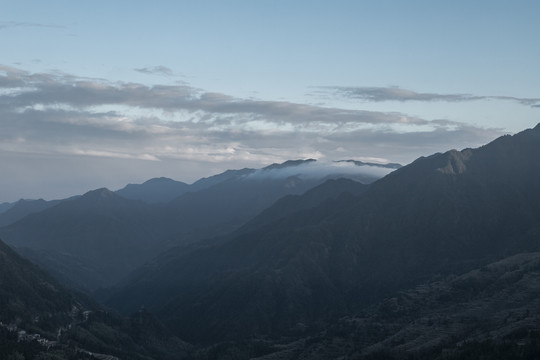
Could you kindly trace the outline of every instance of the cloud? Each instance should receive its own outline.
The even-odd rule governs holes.
[[[321,179],[330,176],[334,177],[341,176],[345,176],[362,178],[367,177],[379,178],[391,173],[394,169],[368,165],[356,165],[350,162],[309,161],[311,162],[305,162],[295,166],[290,166],[278,168],[260,169],[245,176],[249,178],[263,179],[270,178],[285,178],[295,176],[304,179]]]
[[[294,103],[282,101],[262,101],[234,98],[224,94],[206,92],[184,85],[165,85],[149,86],[133,83],[113,84],[96,80],[78,79],[66,75],[44,74],[32,74],[5,67],[0,68],[6,75],[0,78],[0,86],[7,88],[20,87],[8,96],[0,96],[0,105],[23,109],[37,106],[64,106],[82,109],[95,106],[118,105],[148,109],[156,109],[169,112],[186,111],[191,113],[200,112],[211,115],[212,122],[223,125],[242,125],[246,123],[263,120],[278,125],[290,124],[299,127],[311,127],[314,131],[333,130],[357,124],[405,124],[426,125],[428,121],[415,117],[393,112],[378,112],[359,110],[349,110]],[[208,120],[209,116],[202,116],[202,120]],[[234,120],[229,117],[234,114]]]
[[[540,98],[524,98],[504,96],[488,96],[484,95],[480,96],[468,94],[449,94],[427,93],[421,93],[398,87],[343,87],[335,86],[333,87],[319,87],[323,93],[330,93],[336,96],[352,99],[357,99],[368,102],[399,101],[399,102],[416,101],[435,102],[433,101],[454,102],[474,101],[483,100],[505,100],[514,101],[527,106],[538,107],[540,102]]]
[[[374,102],[389,101],[451,101],[449,102],[464,101],[479,100],[483,98],[466,94],[447,94],[425,93],[420,93],[397,87],[325,87],[324,89],[334,92],[336,95],[351,98]]]
[[[420,156],[455,147],[481,145],[501,134],[497,130],[485,129],[447,120],[429,120],[401,113],[344,109],[280,101],[270,101],[236,98],[226,94],[209,92],[186,85],[162,85],[148,86],[136,83],[114,83],[101,79],[82,78],[63,73],[32,73],[12,67],[0,66],[0,159],[9,166],[0,181],[6,194],[10,193],[10,180],[14,189],[22,183],[22,177],[32,176],[36,179],[48,179],[47,184],[57,183],[66,188],[66,180],[59,177],[77,173],[95,181],[116,180],[113,184],[101,182],[95,186],[121,186],[128,182],[143,181],[154,176],[165,176],[187,181],[231,168],[258,167],[291,159],[316,158],[327,161],[343,159],[381,158],[405,164]]]
[[[153,75],[174,76],[174,72],[169,68],[161,65],[159,66],[140,68],[133,69],[136,71],[145,74]]]

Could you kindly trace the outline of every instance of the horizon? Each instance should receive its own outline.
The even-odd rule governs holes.
[[[246,176],[261,176],[261,172],[267,171],[266,176],[272,176],[271,172],[281,177],[287,174],[276,174],[276,172],[284,172],[290,174],[286,176],[293,176],[298,173],[302,177],[306,178],[313,177],[322,177],[339,173],[336,171],[332,172],[333,169],[340,169],[343,175],[373,175],[379,178],[386,176],[388,173],[393,172],[396,168],[377,167],[377,165],[387,165],[391,163],[366,162],[362,165],[352,164],[348,162],[359,160],[346,159],[329,161],[320,161],[316,159],[295,159],[291,161],[302,161],[303,163],[292,166],[292,171],[286,171],[285,168],[271,169],[266,168],[273,165],[281,165],[290,160],[288,160],[283,163],[272,163],[260,168],[226,169],[225,171],[233,171],[249,169],[255,171]],[[0,205],[5,204],[13,204],[19,201],[33,201],[37,200],[54,201],[63,200],[84,195],[91,192],[105,189],[112,192],[116,192],[122,190],[129,185],[140,185],[149,181],[157,179],[165,179],[192,185],[200,180],[223,174],[225,172],[221,172],[198,178],[188,183],[167,177],[154,177],[146,179],[138,183],[127,183],[118,188],[111,189],[105,186],[83,190],[81,193],[73,194],[63,198],[20,198],[13,201],[0,201]],[[304,167],[303,171],[297,168]],[[396,164],[401,166],[403,164]]]
[[[502,135],[515,133],[536,126],[540,121],[540,75],[536,70],[540,52],[534,45],[540,26],[535,16],[540,10],[540,3],[530,0],[514,2],[490,1],[444,3],[384,1],[374,3],[347,1],[252,2],[239,0],[225,3],[217,1],[185,2],[162,1],[153,5],[127,2],[80,4],[56,0],[45,4],[22,1],[5,5],[0,20],[0,43],[5,53],[0,65],[0,157],[3,170],[0,179],[0,203],[32,198],[61,199],[102,187],[115,189],[161,176],[188,183],[231,169],[257,168],[294,159],[341,160],[346,159],[406,165],[423,155],[482,146]]]

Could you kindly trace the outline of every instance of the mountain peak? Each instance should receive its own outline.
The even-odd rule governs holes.
[[[157,177],[148,180],[143,183],[144,184],[156,184],[173,183],[178,183],[178,182],[172,179],[165,177]]]
[[[436,170],[444,174],[461,174],[465,172],[467,168],[466,163],[472,155],[472,151],[470,150],[456,151],[458,150],[449,150],[445,155],[446,164]]]
[[[139,200],[148,203],[165,203],[185,193],[189,188],[188,184],[165,177],[157,177],[148,180],[141,184],[129,184],[115,193],[126,199]]]
[[[103,200],[107,199],[118,198],[119,196],[115,194],[115,193],[104,187],[98,189],[89,191],[82,196],[81,199],[92,200]]]
[[[282,163],[275,163],[270,165],[263,168],[264,170],[279,169],[294,166],[295,166],[318,161],[315,159],[309,158],[311,159],[307,159],[303,160],[302,159],[294,160],[288,160]]]

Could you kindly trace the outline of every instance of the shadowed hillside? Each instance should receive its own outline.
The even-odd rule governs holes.
[[[420,159],[372,184],[368,190],[356,197],[349,193],[319,205],[270,222],[213,246],[161,257],[166,260],[141,270],[111,298],[110,303],[123,310],[129,310],[144,304],[157,313],[183,337],[196,341],[212,341],[259,335],[293,334],[300,323],[308,331],[316,332],[337,317],[356,312],[398,290],[415,286],[438,275],[459,274],[520,252],[540,250],[537,239],[540,233],[540,169],[536,158],[540,151],[540,126],[513,136],[504,136],[481,148],[447,152]]]

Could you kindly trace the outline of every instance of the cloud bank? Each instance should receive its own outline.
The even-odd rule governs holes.
[[[30,177],[39,178],[45,188],[53,188],[53,184],[65,183],[64,178],[80,173],[81,178],[101,182],[95,186],[122,187],[126,182],[143,181],[154,176],[167,176],[186,181],[213,174],[228,168],[259,167],[291,159],[312,158],[331,160],[372,157],[405,164],[420,156],[450,148],[483,144],[499,135],[498,131],[445,120],[429,120],[401,113],[344,109],[281,101],[270,101],[236,98],[226,94],[209,92],[187,85],[147,85],[136,83],[115,83],[99,79],[89,79],[61,73],[32,73],[12,67],[0,66],[0,156],[5,166],[0,184],[6,191]],[[171,69],[157,67],[137,69],[141,72],[166,74]],[[26,193],[20,196],[30,197],[34,195]]]
[[[304,179],[323,179],[330,176],[337,177],[335,175],[361,178],[363,179],[367,177],[377,179],[383,177],[396,169],[369,165],[357,165],[352,162],[322,161],[307,161],[295,166],[291,166],[275,168],[265,168],[259,169],[247,175],[246,178],[260,179],[273,178],[281,178],[296,177]]]
[[[504,96],[488,96],[484,95],[480,96],[468,94],[448,94],[426,93],[420,93],[410,90],[397,87],[319,87],[319,89],[326,93],[330,93],[336,96],[352,99],[356,99],[368,102],[373,102],[396,101],[402,102],[411,101],[424,101],[431,102],[435,101],[454,102],[474,101],[483,100],[504,100],[513,101],[525,106],[540,107],[540,98],[524,98]]]

